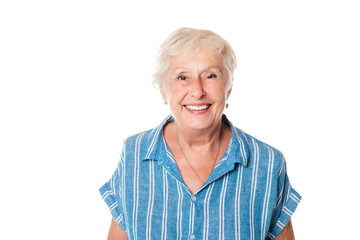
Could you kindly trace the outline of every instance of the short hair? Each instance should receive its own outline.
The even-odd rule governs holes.
[[[193,52],[203,45],[208,45],[211,51],[219,56],[222,60],[223,65],[227,72],[228,80],[231,86],[233,81],[233,74],[237,64],[235,53],[229,43],[214,32],[207,30],[202,30],[190,28],[180,28],[171,33],[167,39],[163,43],[160,47],[157,57],[156,70],[153,76],[153,85],[160,88],[162,90],[166,79],[166,75],[170,65],[170,61],[171,57],[180,55],[185,53],[186,54]]]

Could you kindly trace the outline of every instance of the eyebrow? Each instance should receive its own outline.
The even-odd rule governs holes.
[[[221,68],[217,67],[209,67],[204,69],[200,72],[209,71],[213,70],[212,71],[216,70],[214,71],[220,71],[218,72],[222,73]],[[189,71],[191,69],[187,68],[180,67],[176,69],[172,72],[179,74],[178,73]]]

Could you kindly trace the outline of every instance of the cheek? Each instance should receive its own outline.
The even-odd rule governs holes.
[[[186,93],[185,89],[175,85],[171,85],[173,86],[169,86],[167,93],[167,95],[170,101],[171,100],[177,102],[181,101],[186,95]]]
[[[174,92],[171,85],[167,82],[166,82],[162,91],[162,95],[164,99],[164,97],[168,100],[166,101],[170,101],[171,100],[173,96],[173,92]]]
[[[216,86],[212,88],[211,87],[211,91],[208,91],[209,95],[210,95],[214,98],[213,99],[219,102],[222,102],[226,100],[227,96],[226,90],[223,85],[218,86],[220,85]]]

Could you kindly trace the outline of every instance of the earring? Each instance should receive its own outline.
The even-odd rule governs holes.
[[[229,104],[227,102],[225,106],[227,109],[229,106]]]
[[[167,105],[167,101],[164,101],[164,104]]]

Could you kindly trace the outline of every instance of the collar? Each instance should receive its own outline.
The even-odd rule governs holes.
[[[145,133],[145,143],[144,141],[145,146],[140,153],[141,160],[156,160],[160,161],[166,158],[166,147],[164,139],[162,132],[163,127],[168,123],[174,121],[173,115],[168,115],[162,122],[162,123],[155,128]],[[246,135],[243,131],[233,126],[224,113],[222,116],[222,121],[227,124],[231,127],[232,135],[228,148],[223,157],[222,161],[230,161],[234,163],[239,163],[247,167],[248,159],[250,154],[249,147]]]

